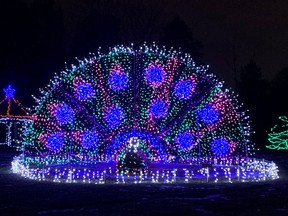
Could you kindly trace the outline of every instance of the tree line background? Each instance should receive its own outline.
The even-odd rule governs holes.
[[[102,0],[98,1],[88,0],[84,1],[76,0],[71,1],[43,0],[2,0],[0,10],[0,22],[1,28],[0,51],[1,62],[0,67],[1,75],[0,86],[4,87],[12,82],[17,88],[17,98],[27,106],[33,106],[32,94],[38,94],[38,88],[45,86],[52,77],[54,72],[63,69],[63,62],[75,63],[75,56],[81,58],[87,56],[92,48],[96,49],[101,45],[103,53],[110,47],[119,44],[129,45],[132,41],[136,46],[146,41],[150,44],[153,40],[160,46],[164,45],[168,47],[172,46],[176,48],[181,47],[181,51],[190,53],[197,64],[205,64],[205,54],[201,52],[204,44],[194,38],[192,30],[179,16],[167,16],[167,11],[160,5],[159,1],[136,1],[122,0],[118,7],[114,7],[115,1]],[[237,54],[235,47],[232,47],[234,51],[230,57],[231,71],[234,75],[234,90],[239,96],[239,101],[244,103],[244,108],[248,109],[253,130],[257,132],[251,136],[260,148],[267,144],[267,132],[276,123],[278,115],[288,115],[288,102],[287,98],[288,88],[288,66],[279,71],[272,80],[265,80],[262,76],[261,65],[258,65],[252,55],[251,60],[244,65],[237,66]],[[226,77],[221,77],[224,81]]]

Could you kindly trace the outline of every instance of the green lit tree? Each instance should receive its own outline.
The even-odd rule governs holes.
[[[288,150],[288,120],[287,116],[280,116],[279,119],[279,121],[280,119],[282,124],[280,125],[276,125],[272,128],[270,133],[268,133],[268,140],[271,144],[266,146],[266,148],[280,150]]]

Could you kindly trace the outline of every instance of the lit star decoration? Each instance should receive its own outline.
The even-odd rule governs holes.
[[[14,98],[15,89],[10,85],[8,85],[8,87],[3,89],[3,90],[5,93],[5,97],[8,98]]]
[[[41,91],[42,96],[35,100],[39,103],[35,108],[35,120],[33,124],[24,134],[24,157],[14,161],[15,172],[24,173],[30,178],[34,176],[59,182],[66,178],[68,182],[86,182],[103,183],[108,175],[118,183],[131,179],[136,182],[175,182],[181,174],[186,183],[200,175],[216,183],[220,178],[232,181],[231,176],[236,176],[236,181],[244,181],[248,178],[258,180],[277,178],[277,166],[270,162],[254,160],[247,160],[248,156],[253,155],[253,144],[248,140],[251,133],[248,117],[231,91],[223,88],[223,84],[212,74],[208,73],[208,66],[196,66],[189,54],[183,55],[179,52],[173,50],[161,49],[155,45],[149,46],[144,45],[138,48],[119,46],[112,48],[110,52],[106,54],[99,52],[83,60],[79,60],[79,65],[72,65],[53,79],[45,90]],[[201,163],[212,163],[213,169],[202,168]],[[64,169],[58,167],[67,164],[75,164],[75,167]],[[272,172],[262,172],[259,167],[263,167]],[[262,175],[251,172],[255,167]],[[45,174],[39,174],[42,169]]]

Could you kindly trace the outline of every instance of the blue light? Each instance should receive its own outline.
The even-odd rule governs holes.
[[[110,108],[109,108],[105,116],[105,119],[107,123],[111,128],[115,128],[120,125],[123,121],[124,120],[124,116],[122,108],[115,106]]]
[[[204,123],[209,124],[215,123],[218,120],[219,114],[211,105],[208,105],[206,106],[200,110],[198,112],[198,116]]]
[[[3,90],[5,93],[5,97],[8,98],[14,98],[15,89],[12,87],[10,86],[12,85],[8,85],[8,87],[3,89]]]
[[[183,132],[179,134],[175,137],[176,144],[177,142],[178,144],[181,148],[187,149],[191,148],[194,144],[194,137],[191,133],[187,132]]]
[[[154,134],[148,131],[142,131],[136,130],[132,129],[134,130],[118,133],[112,140],[112,144],[108,146],[107,152],[110,156],[114,155],[116,150],[123,147],[132,137],[136,137],[140,140],[146,143],[146,145],[150,146],[150,147],[149,151],[153,151],[157,156],[161,156],[166,157],[168,153],[166,148],[164,147],[158,134]]]
[[[154,101],[149,107],[149,111],[152,116],[152,117],[157,118],[165,117],[167,114],[168,108],[167,104],[162,100],[158,99]]]
[[[127,77],[125,73],[122,73],[112,72],[110,75],[109,81],[110,87],[113,91],[118,91],[123,90],[128,87],[128,81]]]
[[[226,156],[229,152],[229,146],[230,146],[228,141],[224,138],[217,138],[213,140],[211,144],[211,149],[214,154],[214,155],[219,156]]]
[[[150,66],[146,71],[146,80],[148,83],[148,84],[157,86],[160,85],[161,85],[164,80],[165,76],[166,75],[164,69],[163,71],[162,67],[156,66]]]
[[[97,146],[99,140],[98,138],[98,134],[96,132],[92,131],[87,131],[83,133],[82,138],[82,145],[84,149],[89,149],[95,146]]]
[[[191,81],[179,81],[176,85],[174,90],[177,97],[181,99],[187,99],[191,96],[193,89],[193,85]]]
[[[60,105],[57,106],[59,107],[56,107],[53,113],[59,123],[63,124],[68,123],[72,120],[74,116],[74,112],[68,105],[64,104],[60,104]]]
[[[46,144],[47,148],[48,148],[53,151],[58,151],[63,147],[64,143],[64,137],[62,133],[58,132],[54,133],[53,133],[48,136],[46,140]]]
[[[77,94],[80,101],[85,101],[89,99],[94,96],[94,90],[92,86],[90,85],[92,84],[86,83],[82,83],[84,84],[79,84],[77,87]]]

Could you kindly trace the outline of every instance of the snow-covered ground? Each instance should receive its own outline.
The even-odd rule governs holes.
[[[266,182],[234,183],[233,184],[227,183],[222,184],[212,183],[204,184],[200,183],[192,184],[157,184],[117,185],[63,184],[59,184],[51,182],[38,182],[31,180],[25,179],[11,172],[11,163],[13,156],[18,153],[4,148],[0,148],[0,215],[160,215],[252,215],[288,215],[288,153],[282,153],[270,151],[259,156],[269,160],[273,160],[279,166],[280,172],[280,180]]]

